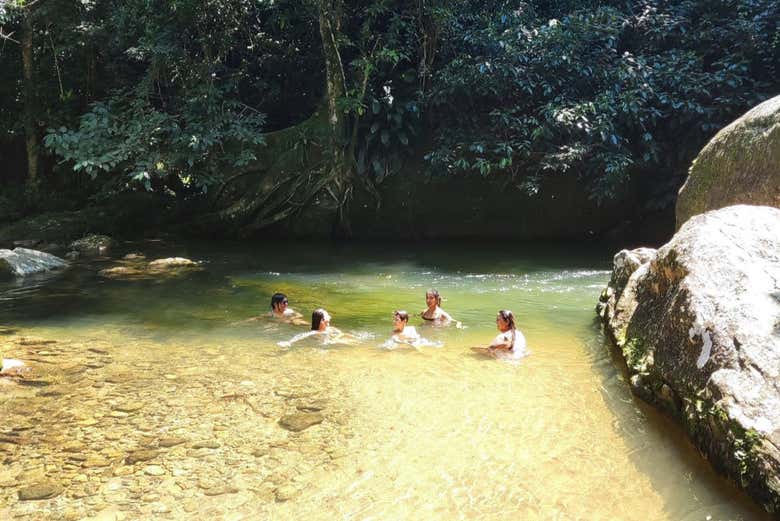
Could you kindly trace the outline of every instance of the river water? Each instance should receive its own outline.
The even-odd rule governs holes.
[[[730,484],[712,471],[677,427],[631,395],[618,360],[595,323],[593,308],[609,277],[611,252],[568,245],[493,246],[480,244],[434,245],[183,245],[149,242],[124,245],[124,250],[144,253],[148,259],[181,255],[202,262],[202,271],[116,280],[97,274],[117,262],[107,259],[79,263],[66,272],[44,280],[0,286],[0,343],[3,356],[25,359],[32,369],[21,383],[0,380],[0,519],[334,519],[550,519],[735,520],[770,519]],[[334,318],[331,324],[358,337],[353,345],[324,344],[309,338],[284,349],[276,344],[307,329],[262,318],[275,291],[287,293],[291,307],[305,314],[324,306]],[[442,292],[442,307],[465,325],[462,329],[429,327],[416,317],[410,321],[431,345],[386,349],[395,308],[418,313],[431,286]],[[513,310],[532,354],[513,365],[472,354],[468,347],[487,343],[496,335],[495,314],[500,307]],[[283,427],[279,419],[291,417],[314,424],[298,432]],[[19,496],[53,495],[50,499],[23,500]]]

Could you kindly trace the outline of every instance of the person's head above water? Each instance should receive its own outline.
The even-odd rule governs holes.
[[[319,308],[314,310],[312,314],[311,330],[316,331],[324,331],[329,326],[331,318],[327,311],[323,308]]]
[[[393,314],[393,330],[397,332],[403,331],[404,328],[408,322],[409,318],[409,314],[403,310],[396,310]]]
[[[429,289],[426,293],[425,297],[427,306],[432,309],[441,304],[441,297],[439,293],[436,289]]]
[[[283,312],[288,304],[288,300],[286,295],[282,293],[275,293],[271,298],[271,307],[272,311],[277,312]]]
[[[512,311],[508,310],[499,310],[496,319],[497,327],[501,332],[505,332],[511,330],[515,330],[516,328]]]

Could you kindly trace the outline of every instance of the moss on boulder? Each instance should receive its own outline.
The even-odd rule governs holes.
[[[680,228],[691,216],[736,204],[764,205],[780,208],[780,95],[760,104],[723,129],[705,146],[691,165],[688,178],[679,192],[676,209],[676,229]]]
[[[657,250],[622,251],[615,256],[613,275],[596,308],[608,334],[621,349],[627,365],[632,392],[676,417],[715,467],[731,477],[769,511],[780,513],[780,321],[780,210],[761,206],[738,205],[697,215],[687,221],[669,243]]]

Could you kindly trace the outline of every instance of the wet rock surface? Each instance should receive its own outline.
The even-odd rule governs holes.
[[[82,255],[89,256],[102,256],[109,255],[116,245],[116,242],[109,236],[97,234],[91,234],[74,241],[70,245],[70,250],[75,251]]]
[[[780,210],[768,207],[734,206],[692,217],[669,242],[660,249],[617,253],[611,283],[603,293],[597,309],[610,335],[621,349],[629,370],[632,391],[676,416],[716,467],[729,475],[771,512],[780,512],[780,326]]]
[[[0,441],[0,519],[219,519],[228,511],[236,519],[268,518],[275,504],[303,495],[322,475],[336,469],[350,434],[347,424],[348,411],[329,397],[345,394],[330,382],[312,379],[303,368],[292,368],[271,380],[260,366],[215,374],[203,370],[203,355],[196,360],[183,350],[180,355],[165,354],[167,363],[135,358],[125,350],[102,340],[64,341],[29,336],[9,329],[4,336],[4,354],[26,361],[31,372],[15,379],[2,378]],[[318,427],[296,432],[285,430],[277,421],[289,415],[306,418],[304,422]],[[23,385],[30,382],[47,382],[47,387]]]
[[[140,254],[128,254],[119,261],[118,265],[103,269],[99,273],[103,278],[137,280],[163,278],[176,278],[204,269],[200,263],[183,257],[174,257],[159,259],[148,262],[145,256]]]
[[[23,277],[52,270],[63,268],[67,266],[67,262],[60,258],[44,252],[20,247],[18,247],[13,250],[0,249],[0,276],[9,277]]]

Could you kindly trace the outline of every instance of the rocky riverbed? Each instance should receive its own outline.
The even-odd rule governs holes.
[[[254,369],[230,367],[224,354],[213,348],[192,355],[135,361],[117,345],[104,340],[64,341],[26,336],[23,332],[10,332],[3,337],[3,356],[26,360],[31,368],[22,378],[0,378],[0,413],[4,419],[0,431],[0,519],[136,519],[169,518],[227,519],[255,518],[276,503],[293,499],[322,473],[334,470],[348,450],[350,432],[344,424],[344,403],[330,398],[344,393],[331,382],[310,378],[305,368],[290,368],[282,378]],[[205,372],[203,364],[213,365],[213,369]]]

